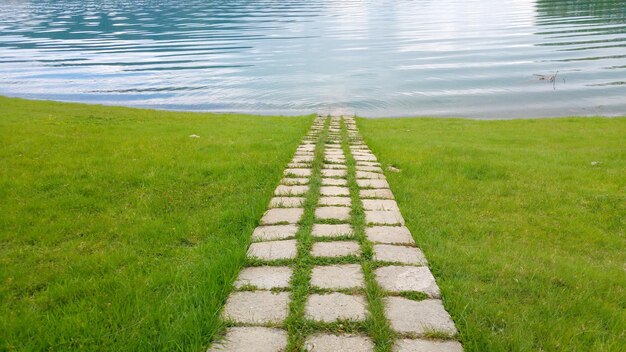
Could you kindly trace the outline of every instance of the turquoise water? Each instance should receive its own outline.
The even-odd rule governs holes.
[[[181,110],[201,110],[293,114],[347,110],[366,116],[432,115],[501,118],[576,115],[626,115],[626,1],[506,0],[284,1],[116,0],[79,0],[37,1],[1,0],[0,5],[0,95]]]

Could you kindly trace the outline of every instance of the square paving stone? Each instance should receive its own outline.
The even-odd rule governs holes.
[[[367,210],[366,209],[365,214],[366,223],[370,224],[389,225],[400,224],[404,225],[404,220],[402,216],[398,210],[389,211]]]
[[[312,269],[311,280],[311,285],[318,288],[336,290],[342,289],[363,288],[364,286],[364,276],[360,264],[344,264],[342,265],[317,266]]]
[[[269,206],[271,208],[289,208],[302,207],[305,202],[305,198],[301,197],[275,197],[271,199]]]
[[[333,322],[340,320],[363,321],[367,317],[366,302],[363,296],[357,295],[348,295],[340,293],[331,293],[329,294],[313,294],[309,296],[305,308],[305,314],[306,318],[316,321],[327,322]]]
[[[345,206],[350,207],[351,205],[351,198],[347,197],[320,197],[318,203],[318,205],[325,206]]]
[[[291,259],[295,258],[297,252],[296,245],[296,240],[279,240],[281,241],[256,242],[251,244],[248,250],[247,256],[250,258],[254,258],[264,260],[268,260]]]
[[[413,247],[399,246],[383,244],[378,244],[373,246],[374,252],[374,260],[384,262],[395,262],[404,264],[421,265],[426,265],[427,262],[422,252],[417,248]]]
[[[281,180],[281,184],[286,185],[305,185],[309,183],[311,181],[307,178],[284,178]]]
[[[304,212],[304,208],[274,208],[266,211],[260,221],[261,224],[266,225],[272,224],[287,223],[294,224],[299,222]]]
[[[392,329],[400,333],[406,333],[423,334],[427,332],[441,332],[454,335],[457,331],[453,321],[443,306],[440,300],[429,299],[421,301],[416,301],[400,297],[385,297],[385,313],[390,322]]]
[[[240,288],[248,286],[253,286],[258,289],[265,290],[270,290],[276,288],[288,288],[290,279],[292,274],[292,269],[288,267],[272,266],[267,266],[263,267],[254,267],[244,268],[240,273],[237,280],[234,284],[235,288]]]
[[[376,226],[372,227],[365,228],[365,233],[369,241],[376,243],[393,244],[405,244],[410,245],[415,243],[408,228],[401,226]]]
[[[246,324],[259,324],[280,323],[285,320],[288,314],[289,292],[283,292],[274,293],[269,291],[245,291],[243,292],[233,292],[229,297],[224,308],[223,315],[224,319]]]
[[[323,177],[345,177],[347,174],[347,170],[333,169],[322,169],[321,172]]]
[[[358,165],[354,168],[358,171],[377,172],[382,174],[383,170],[378,166],[362,166]]]
[[[389,185],[387,181],[383,179],[357,179],[356,181],[359,187],[362,188],[389,189]]]
[[[364,336],[354,335],[338,335],[324,334],[316,334],[306,339],[305,344],[305,350],[309,352],[370,352],[374,351],[374,345],[370,338]]]
[[[303,195],[307,193],[309,189],[309,186],[303,185],[296,185],[290,186],[284,185],[280,185],[276,188],[275,193],[275,195],[280,196],[299,196]]]
[[[311,252],[312,256],[317,257],[341,257],[355,255],[360,255],[360,248],[358,243],[354,241],[333,241],[331,242],[318,242],[313,244]]]
[[[325,206],[323,207],[318,207],[315,211],[315,218],[322,220],[331,220],[348,221],[351,217],[350,213],[352,209],[348,207],[336,206]]]
[[[383,174],[374,172],[362,171],[356,171],[356,178],[359,179],[384,179],[385,177]]]
[[[388,189],[363,189],[359,191],[361,198],[370,199],[394,199],[393,193]]]
[[[226,330],[226,334],[223,340],[216,343],[206,352],[282,352],[286,350],[288,342],[288,334],[285,330],[272,328],[258,327],[231,327]]]
[[[376,279],[381,287],[390,292],[399,293],[405,291],[422,292],[432,297],[438,298],[440,295],[440,291],[431,272],[428,267],[422,266],[418,267],[412,266],[384,266],[375,270]]]
[[[325,186],[347,186],[347,184],[348,184],[346,179],[326,178],[322,178],[321,180],[321,184]]]
[[[311,235],[315,237],[332,237],[351,236],[355,234],[350,224],[314,224],[312,230]]]
[[[348,187],[334,186],[323,186],[321,187],[320,188],[320,194],[323,196],[349,196],[350,194],[349,189]]]
[[[393,352],[463,352],[463,347],[459,342],[455,341],[436,341],[417,339],[402,339],[397,341],[394,347]]]
[[[399,211],[399,208],[395,200],[375,199],[363,199],[362,202],[364,210],[388,210]]]
[[[269,241],[273,240],[286,239],[291,237],[295,237],[298,230],[298,226],[291,224],[289,225],[281,225],[259,226],[253,231],[252,238],[253,241]]]
[[[285,169],[284,172],[285,175],[289,175],[297,177],[309,177],[311,174],[312,170],[308,168],[300,168],[296,169]]]

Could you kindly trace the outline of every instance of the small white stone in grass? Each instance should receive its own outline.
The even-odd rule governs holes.
[[[276,288],[288,288],[290,279],[292,274],[292,269],[288,267],[272,266],[267,266],[263,267],[254,267],[244,268],[240,273],[237,280],[234,284],[235,288],[240,288],[248,286],[252,286],[258,289],[265,290],[270,290]]]
[[[259,226],[253,231],[252,238],[253,241],[267,241],[285,239],[295,236],[298,230],[298,225],[272,225],[270,226]]]
[[[275,197],[271,199],[269,206],[271,208],[287,208],[300,207],[304,206],[305,198],[301,197]]]
[[[321,180],[321,184],[327,186],[347,186],[347,180],[345,179],[326,178],[322,178]]]
[[[398,210],[393,210],[389,211],[383,210],[384,211],[373,210],[375,211],[365,210],[365,219],[367,224],[386,225],[394,225],[398,224],[402,225],[404,224],[404,220],[402,216]]]
[[[351,209],[347,207],[335,206],[330,206],[326,207],[320,207],[315,210],[315,218],[322,220],[336,220],[345,221],[350,220],[350,215]]]
[[[319,205],[324,206],[351,206],[351,199],[348,197],[320,197],[318,203]]]
[[[400,297],[391,297],[384,298],[385,304],[385,314],[390,322],[392,329],[400,333],[406,333],[423,334],[429,332],[441,332],[452,335],[457,333],[455,325],[450,316],[443,306],[441,300],[429,299],[421,301],[416,301]]]
[[[296,185],[290,186],[284,185],[280,185],[276,188],[275,193],[275,195],[280,196],[298,196],[303,195],[308,192],[309,188],[309,186],[305,185]]]
[[[421,292],[426,294],[431,297],[438,298],[440,295],[440,291],[431,272],[428,267],[423,266],[419,267],[413,266],[386,266],[376,269],[375,273],[378,284],[384,289],[390,292],[399,293],[405,291]]]
[[[306,339],[305,346],[306,351],[311,352],[370,352],[374,351],[374,345],[370,338],[363,336],[351,335],[316,334]]]
[[[285,330],[272,328],[260,327],[231,327],[226,330],[224,339],[214,344],[207,352],[281,352],[286,350],[288,342],[288,334]]]
[[[594,161],[592,162],[591,163],[592,166],[597,166],[601,164],[601,162]]]
[[[393,193],[392,193],[390,189],[361,189],[359,192],[361,198],[368,199],[394,199]]]
[[[302,217],[304,210],[303,208],[273,208],[266,211],[260,221],[261,224],[265,225],[285,223],[294,224],[298,223]]]
[[[375,261],[388,262],[395,262],[404,264],[421,265],[427,265],[427,260],[419,248],[402,246],[382,244],[373,245],[374,254],[373,258]]]
[[[355,234],[350,224],[314,224],[312,230],[311,235],[314,237],[332,237],[351,236]]]
[[[386,189],[390,188],[388,182],[384,179],[357,179],[356,181],[358,186],[361,188],[367,188],[382,189]]]
[[[268,260],[291,259],[295,258],[297,252],[296,245],[296,240],[279,240],[281,241],[259,242],[252,243],[249,248],[247,256],[250,258],[254,258],[264,260]]]
[[[194,139],[200,138],[200,136],[195,134],[189,135],[190,138],[196,138]]]
[[[394,244],[406,244],[410,245],[415,244],[410,232],[406,227],[402,226],[375,226],[373,227],[369,227],[365,229],[366,236],[370,241],[375,243]]]
[[[312,269],[311,276],[311,286],[324,289],[331,289],[335,290],[344,289],[360,288],[364,287],[364,276],[360,264],[344,264],[342,265],[317,266]]]
[[[393,352],[463,352],[463,347],[459,342],[455,341],[437,341],[418,339],[402,339],[397,341],[394,347]]]
[[[313,244],[311,252],[311,255],[315,257],[343,257],[352,255],[356,256],[360,254],[360,250],[358,242],[353,241],[334,241],[332,242],[318,242]]]
[[[323,196],[349,196],[350,194],[349,188],[345,187],[335,186],[323,186],[321,187],[320,188],[320,194]]]
[[[340,293],[332,293],[330,294],[313,294],[309,296],[305,308],[305,317],[312,320],[324,322],[334,322],[338,320],[364,321],[367,315],[365,298],[359,295],[348,295]]]
[[[388,165],[386,169],[391,172],[397,173],[401,172],[401,170],[391,165]]]
[[[311,175],[312,169],[304,168],[300,168],[302,169],[285,169],[284,174],[287,175],[292,175],[298,177],[308,177]]]
[[[247,292],[235,292],[230,295],[224,307],[223,316],[225,320],[230,320],[238,323],[251,324],[261,324],[280,323],[285,320],[288,314],[289,292],[281,292],[275,293],[267,291],[261,291]]]

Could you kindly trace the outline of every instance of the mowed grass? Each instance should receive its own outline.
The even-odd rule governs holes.
[[[250,234],[264,211],[285,167],[312,121],[312,117],[269,117],[183,113],[19,100],[0,97],[0,311],[0,350],[174,350],[203,351],[220,328],[219,311],[244,260]]]
[[[408,226],[426,255],[443,293],[445,304],[458,326],[466,351],[624,351],[626,332],[626,118],[580,118],[500,121],[478,121],[455,119],[410,119],[359,119],[358,124],[366,141],[384,166],[392,165],[402,170],[398,173],[385,171]]]

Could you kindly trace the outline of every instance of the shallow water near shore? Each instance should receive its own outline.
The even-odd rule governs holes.
[[[477,118],[505,118],[576,115],[626,115],[626,0],[559,0],[325,1],[295,1],[105,0],[20,1],[0,1],[0,95],[168,109],[249,112],[267,114],[296,114],[345,110],[364,116],[463,116]]]

